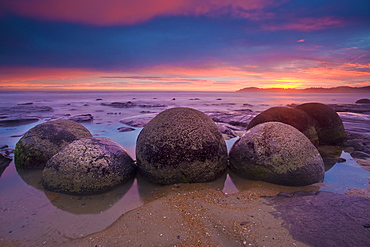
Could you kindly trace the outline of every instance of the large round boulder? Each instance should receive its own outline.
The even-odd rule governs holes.
[[[136,152],[137,164],[141,175],[148,180],[154,183],[161,184],[204,182],[214,180],[222,175],[226,171],[228,158],[226,144],[217,126],[206,114],[194,109],[188,108],[178,107],[165,110],[152,119],[144,128],[139,135],[137,141]]]
[[[309,115],[314,121],[314,125],[316,130],[318,134],[319,140],[320,145],[335,145],[340,144],[346,139],[346,135],[344,127],[341,119],[335,110],[324,104],[320,103],[306,103],[295,107],[302,111],[303,111]]]
[[[17,142],[14,153],[15,155],[15,164],[20,167],[29,168],[43,168],[48,160],[60,150],[72,142],[81,138],[92,137],[91,133],[82,125],[71,120],[62,120],[51,121],[40,124],[32,128]]]
[[[314,122],[309,115],[304,112],[294,108],[288,107],[272,107],[262,112],[252,119],[247,128],[250,129],[259,124],[267,122],[279,122],[284,123],[290,125],[294,127],[300,131],[317,147],[319,143],[318,135],[315,129]]]
[[[295,186],[303,186],[323,181],[324,175],[324,163],[318,151],[308,138],[295,128],[289,125],[278,122],[268,122],[260,124],[249,130],[239,139],[233,145],[229,153],[230,165],[231,170],[240,176],[251,179],[264,181],[282,185]]]
[[[51,158],[47,163],[43,171],[42,178],[42,185],[46,190],[70,194],[90,194],[106,190],[114,186],[122,183],[128,180],[134,176],[136,171],[136,167],[133,160],[122,146],[113,141],[103,137],[92,137],[77,140],[68,145]]]

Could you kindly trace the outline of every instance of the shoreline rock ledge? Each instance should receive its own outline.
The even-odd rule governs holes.
[[[161,184],[207,182],[216,179],[225,173],[227,167],[228,159],[226,144],[217,126],[210,117],[204,113],[194,109],[182,107],[177,107],[163,111],[151,120],[144,128],[138,136],[136,150],[136,155],[139,172],[144,178],[154,183]]]

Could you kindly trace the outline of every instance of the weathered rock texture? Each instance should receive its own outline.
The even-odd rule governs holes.
[[[277,184],[293,186],[302,186],[311,184],[322,181],[324,177],[324,163],[318,151],[308,138],[292,126],[278,122],[269,122],[260,124],[249,130],[238,140],[234,144],[231,149],[229,154],[230,162],[230,167],[237,175],[251,179],[260,180]]]
[[[304,112],[294,108],[286,107],[272,107],[262,112],[252,119],[247,128],[250,129],[259,124],[267,122],[279,122],[287,124],[292,126],[302,132],[305,136],[309,138],[312,143],[317,147],[319,143],[319,138],[314,126],[314,121]]]
[[[64,148],[50,159],[45,166],[42,177],[42,185],[45,189],[56,192],[75,194],[88,194],[103,191],[128,180],[135,175],[136,167],[133,160],[122,146],[115,142],[103,137],[96,138],[92,137],[90,138],[84,138],[73,142]]]
[[[341,119],[337,113],[333,109],[326,105],[321,103],[306,103],[295,107],[298,109],[307,113],[314,121],[314,125],[319,138],[319,145],[337,145],[343,143],[346,137],[345,130]]]
[[[226,145],[218,128],[214,122],[205,114],[199,111],[189,108],[182,108],[178,107],[169,109],[160,113],[147,124],[138,136],[136,151],[137,163],[139,170],[143,177],[152,182],[160,184],[169,184],[187,182],[202,182],[214,180],[222,175],[225,171],[227,167],[227,150]]]
[[[85,127],[80,124],[70,120],[55,120],[38,125],[29,130],[18,142],[15,149],[15,164],[20,167],[29,168],[42,168],[51,157],[68,144],[78,139],[92,136],[90,132]]]
[[[275,217],[285,220],[283,225],[287,228],[292,236],[297,240],[312,246],[328,247],[335,246],[370,246],[370,205],[370,198],[366,198],[350,196],[322,191],[323,192],[304,193],[295,193],[291,195],[287,194],[283,196],[271,197],[264,197],[276,208]]]

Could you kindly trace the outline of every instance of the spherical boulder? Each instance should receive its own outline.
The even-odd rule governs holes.
[[[165,184],[203,182],[214,180],[222,175],[226,171],[228,158],[226,144],[216,124],[205,113],[189,108],[177,107],[163,111],[151,120],[144,128],[139,135],[137,140],[136,153],[137,163],[140,174],[146,179],[154,183],[161,184]]]
[[[106,190],[114,186],[122,183],[128,180],[134,176],[136,171],[136,167],[133,160],[122,146],[113,141],[103,137],[93,137],[77,140],[68,145],[51,158],[47,163],[43,171],[42,178],[42,184],[43,188],[50,191],[71,194],[90,194]]]
[[[303,111],[309,115],[314,121],[314,125],[318,135],[320,145],[337,145],[342,143],[346,139],[346,135],[344,127],[341,119],[335,110],[324,104],[320,103],[306,103],[295,107],[297,109]]]
[[[92,137],[91,133],[82,125],[71,120],[65,120],[61,119],[40,124],[27,131],[25,135],[17,142],[14,152],[15,156],[15,162],[16,166],[26,168],[43,168],[48,160],[61,149],[74,141],[83,138]]]
[[[240,176],[251,179],[264,181],[282,185],[295,186],[303,186],[322,181],[324,177],[324,163],[317,149],[305,135],[292,126],[278,122],[266,122],[258,125],[249,130],[239,139],[233,145],[229,153],[230,165],[231,170]]]
[[[290,125],[294,127],[300,131],[317,147],[319,143],[318,135],[315,129],[313,120],[304,112],[294,108],[288,107],[272,107],[262,112],[252,119],[247,128],[250,129],[259,124],[267,122],[279,122],[284,123]]]

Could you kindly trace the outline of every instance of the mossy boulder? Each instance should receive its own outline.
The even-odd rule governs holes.
[[[233,145],[229,153],[230,165],[231,170],[240,176],[245,178],[264,181],[282,185],[295,186],[303,186],[323,181],[324,175],[324,163],[318,151],[308,138],[295,128],[289,125],[278,122],[266,122],[258,125],[249,130],[239,139]]]
[[[56,120],[54,121],[46,122],[38,125],[29,130],[17,143],[14,152],[16,166],[27,168],[43,168],[48,160],[60,150],[75,140],[92,136],[89,130],[88,130],[82,125],[71,120]]]
[[[346,135],[344,127],[341,119],[335,110],[324,104],[320,103],[306,103],[296,106],[296,109],[303,111],[309,115],[314,121],[314,125],[319,138],[319,145],[337,145],[342,144],[345,139],[346,139]]]
[[[316,147],[319,143],[319,138],[317,133],[315,129],[314,122],[309,115],[304,112],[294,108],[288,107],[272,107],[262,112],[252,119],[247,128],[250,129],[259,124],[267,122],[279,122],[284,123],[290,125],[294,127],[304,134]]]
[[[128,180],[134,176],[136,171],[136,167],[133,160],[122,146],[113,141],[103,137],[93,137],[77,140],[66,146],[48,161],[43,171],[42,178],[42,187],[50,191],[71,194],[89,194],[104,191]]]
[[[146,179],[154,183],[161,184],[188,183],[212,181],[219,177],[226,171],[228,158],[226,144],[216,124],[204,113],[194,109],[188,108],[179,107],[166,110],[160,113],[147,124],[138,136],[136,150],[137,163],[140,174]]]

